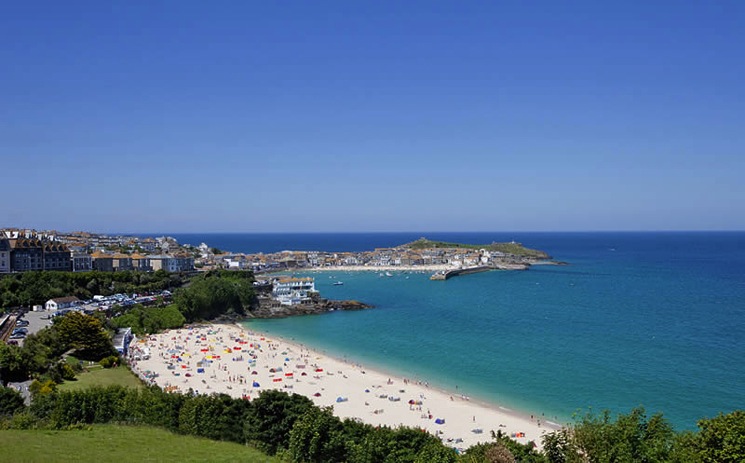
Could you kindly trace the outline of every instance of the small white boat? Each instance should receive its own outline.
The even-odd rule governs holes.
[[[332,284],[335,286],[340,286],[344,284],[342,281],[337,281]]]
[[[386,271],[385,274],[386,277],[392,277],[393,275],[389,272]]]

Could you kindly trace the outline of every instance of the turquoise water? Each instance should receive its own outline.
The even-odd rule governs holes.
[[[547,251],[570,266],[536,266],[525,272],[491,272],[454,278],[444,282],[431,282],[428,274],[395,273],[393,277],[381,277],[376,273],[315,273],[318,290],[327,298],[360,300],[376,305],[372,310],[249,322],[250,327],[305,342],[334,354],[416,378],[511,408],[568,421],[575,411],[589,408],[626,412],[640,404],[652,412],[662,411],[677,429],[694,429],[696,420],[743,407],[745,403],[745,259],[745,233],[578,233],[574,234],[526,234],[517,240]],[[342,279],[344,286],[332,286],[332,282]]]

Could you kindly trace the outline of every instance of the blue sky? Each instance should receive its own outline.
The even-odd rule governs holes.
[[[393,231],[744,230],[745,222],[745,1],[606,2],[412,1],[163,2],[4,2],[0,15],[0,225],[104,232],[193,231]]]

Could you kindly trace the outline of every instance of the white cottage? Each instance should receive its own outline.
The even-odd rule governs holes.
[[[48,311],[55,311],[72,307],[77,305],[80,301],[77,297],[73,296],[66,297],[56,298],[48,300],[45,304],[45,309]]]

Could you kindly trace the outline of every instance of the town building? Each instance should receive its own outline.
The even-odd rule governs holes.
[[[0,238],[0,273],[9,273],[11,270],[11,248],[9,240],[4,238]]]
[[[278,301],[283,305],[295,305],[310,302],[312,294],[316,293],[314,283],[314,279],[310,277],[299,278],[293,277],[283,277],[273,281],[272,297]]]
[[[148,256],[152,270],[163,270],[167,272],[181,272],[192,271],[194,268],[194,261],[193,257],[184,255],[175,256],[169,255],[153,255]]]
[[[114,272],[114,256],[111,254],[107,254],[100,251],[97,251],[91,254],[93,264],[93,269],[98,271],[107,272]]]
[[[45,309],[48,311],[56,311],[69,308],[74,307],[78,305],[80,301],[77,297],[73,296],[68,296],[66,297],[55,298],[48,300],[45,304]]]
[[[71,252],[72,270],[74,272],[82,272],[91,271],[93,268],[93,260],[91,256],[87,254],[78,252]]]

